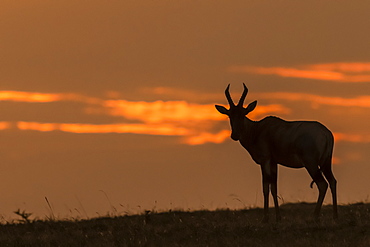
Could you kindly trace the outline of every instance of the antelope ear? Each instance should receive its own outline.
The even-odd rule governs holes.
[[[222,114],[224,114],[228,115],[228,110],[224,107],[219,105],[215,105],[216,109]]]
[[[248,105],[245,109],[245,115],[246,115],[255,109],[256,105],[257,105],[257,101],[254,101]]]

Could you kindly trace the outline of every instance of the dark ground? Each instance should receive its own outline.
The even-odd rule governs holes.
[[[285,204],[281,206],[282,222],[278,224],[274,223],[273,210],[271,210],[271,223],[267,224],[261,223],[263,213],[263,209],[249,209],[237,211],[227,210],[186,212],[182,211],[176,211],[161,213],[147,212],[141,215],[96,218],[88,220],[26,220],[27,216],[19,223],[9,223],[0,225],[0,246],[254,246],[301,246],[333,246],[370,247],[370,204],[358,203],[339,207],[339,217],[337,221],[332,220],[332,206],[323,206],[321,222],[314,222],[311,217],[315,204],[299,203],[297,204]]]

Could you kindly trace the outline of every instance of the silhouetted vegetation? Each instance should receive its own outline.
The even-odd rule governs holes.
[[[31,220],[29,213],[19,210],[15,213],[22,218],[19,223],[9,222],[0,226],[0,246],[270,246],[353,246],[360,247],[370,246],[370,204],[359,203],[339,207],[339,218],[336,222],[332,218],[332,206],[323,206],[321,221],[316,223],[311,216],[316,204],[299,203],[281,205],[282,222],[276,224],[272,218],[270,224],[261,223],[263,216],[263,209],[228,210],[186,212],[182,211],[174,211],[159,213],[147,211],[141,215],[96,218],[87,220],[55,220],[50,218],[46,220]]]

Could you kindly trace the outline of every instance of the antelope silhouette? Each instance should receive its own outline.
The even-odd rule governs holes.
[[[337,209],[337,194],[336,190],[337,182],[332,172],[332,156],[334,140],[332,133],[325,126],[318,122],[312,121],[286,121],[277,117],[269,116],[259,121],[253,121],[245,116],[256,108],[257,101],[252,102],[246,108],[242,107],[248,91],[247,86],[243,83],[244,89],[243,93],[237,105],[234,104],[229,92],[230,83],[226,88],[225,94],[231,109],[215,104],[216,109],[221,113],[229,117],[231,128],[231,138],[235,141],[239,141],[242,146],[248,151],[254,162],[261,166],[264,202],[264,216],[263,221],[268,223],[269,217],[268,211],[269,203],[269,197],[270,189],[273,198],[276,215],[276,221],[281,221],[277,193],[277,164],[292,168],[305,168],[314,181],[310,184],[316,183],[319,193],[317,202],[314,213],[314,218],[318,221],[322,205],[327,189],[329,183],[332,195],[333,207],[333,217],[335,220],[338,216]]]

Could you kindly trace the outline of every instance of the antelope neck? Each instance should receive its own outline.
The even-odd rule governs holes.
[[[248,147],[249,146],[254,142],[256,135],[257,126],[258,122],[251,120],[247,117],[245,117],[244,120],[244,130],[242,134],[242,136],[239,141],[244,145]]]

